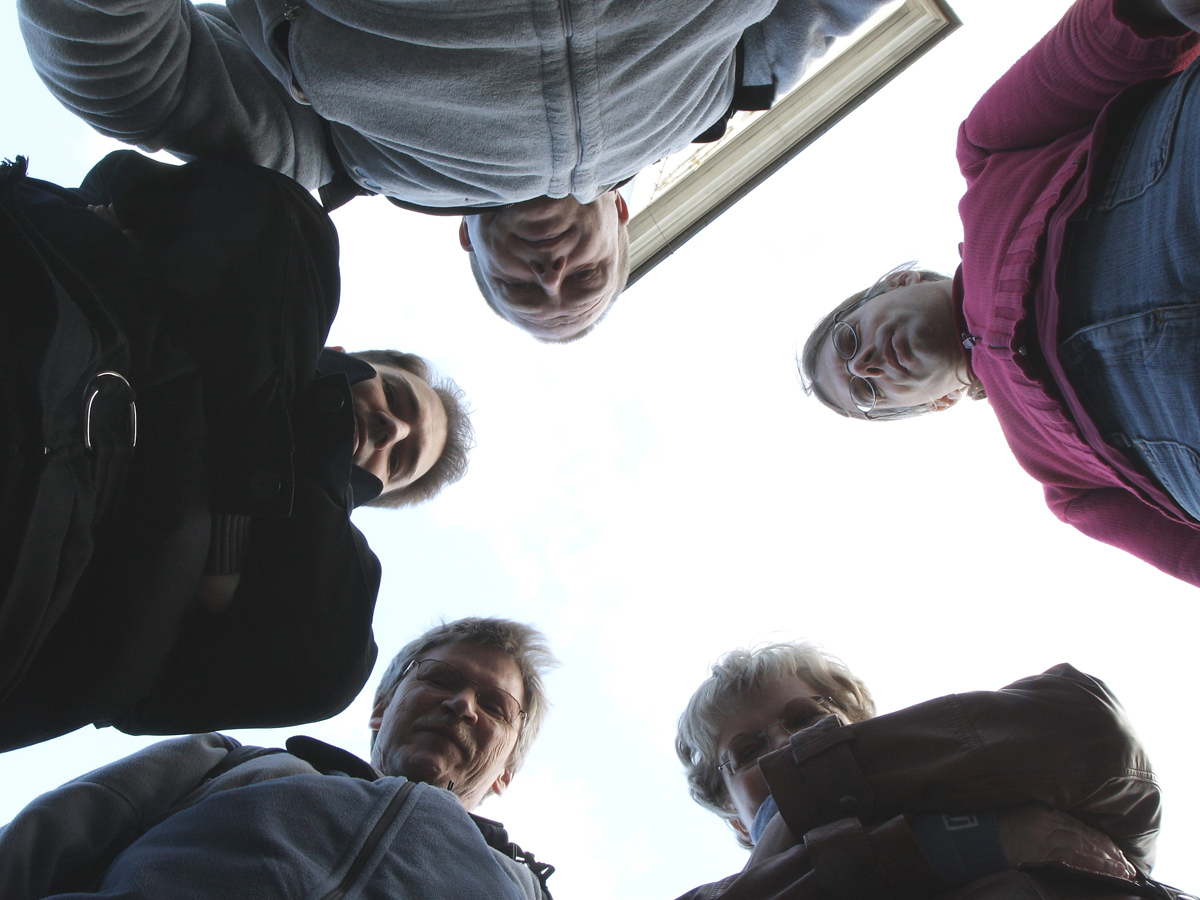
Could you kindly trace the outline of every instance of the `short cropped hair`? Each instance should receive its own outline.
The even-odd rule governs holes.
[[[506,619],[490,617],[468,617],[438,625],[406,644],[392,660],[383,674],[375,694],[375,706],[390,703],[410,663],[421,658],[432,649],[452,642],[463,642],[499,649],[513,658],[519,668],[523,682],[525,718],[506,770],[514,774],[523,764],[539,732],[549,707],[543,675],[559,663],[550,649],[544,634],[531,626]],[[373,731],[371,740],[373,746],[375,735]]]
[[[433,498],[445,487],[460,480],[467,472],[469,452],[475,445],[473,428],[464,392],[452,379],[439,375],[429,362],[418,355],[392,350],[370,350],[349,354],[372,365],[387,365],[411,373],[429,385],[441,401],[447,415],[447,436],[443,451],[429,471],[408,485],[382,494],[365,504],[372,507],[394,508],[417,505]]]
[[[721,728],[747,693],[772,682],[794,676],[804,680],[829,700],[841,719],[851,724],[875,716],[875,705],[867,686],[839,659],[813,641],[783,642],[730,650],[713,665],[710,677],[696,690],[679,720],[676,741],[676,751],[685,768],[690,794],[697,803],[729,822],[737,818],[726,784],[718,768],[717,742]],[[752,845],[736,831],[739,842],[747,848]]]
[[[568,336],[547,338],[534,335],[535,339],[543,343],[566,344],[583,338],[605,319],[620,295],[626,289],[631,270],[629,251],[628,226],[624,223],[619,223],[618,228],[617,275],[617,289],[607,307],[596,320],[580,332]],[[497,304],[489,284],[483,274],[474,251],[468,251],[470,267],[478,288],[492,311],[502,318],[509,321]]]
[[[949,276],[936,272],[917,268],[915,261],[900,265],[885,273],[869,287],[850,296],[820,320],[805,342],[797,362],[801,383],[806,394],[816,397],[821,403],[844,417],[875,421],[909,418],[932,411],[936,408],[934,402],[873,412],[870,417],[857,410],[846,410],[832,400],[816,381],[814,376],[819,354],[840,315],[846,313],[892,289],[895,277],[908,271],[919,275],[922,282],[949,281]],[[966,389],[966,396],[972,399],[981,399],[987,396],[981,383],[974,377]]]

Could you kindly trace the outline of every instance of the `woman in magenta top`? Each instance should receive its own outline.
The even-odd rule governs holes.
[[[1079,0],[1056,26],[983,96],[959,130],[958,161],[969,186],[960,206],[965,238],[961,266],[953,279],[914,270],[894,271],[829,314],[808,339],[800,361],[806,383],[822,402],[844,415],[866,419],[891,418],[947,408],[964,395],[987,396],[1022,467],[1044,484],[1048,505],[1064,522],[1200,586],[1200,67],[1188,65],[1197,56],[1200,3],[1195,0]]]

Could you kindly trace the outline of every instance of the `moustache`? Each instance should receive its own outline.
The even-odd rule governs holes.
[[[466,757],[471,758],[479,751],[468,725],[460,719],[451,716],[434,714],[418,718],[413,724],[413,730],[418,731],[431,731],[440,733],[449,738],[461,749]]]

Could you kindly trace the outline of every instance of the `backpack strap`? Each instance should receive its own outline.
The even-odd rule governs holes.
[[[533,854],[523,850],[519,845],[509,839],[507,831],[501,823],[472,813],[470,817],[479,829],[488,846],[529,868],[537,879],[546,900],[552,900],[546,882],[556,869],[553,865],[536,860]]]

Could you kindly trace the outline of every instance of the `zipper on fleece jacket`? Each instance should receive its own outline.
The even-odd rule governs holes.
[[[579,96],[575,76],[575,63],[572,50],[573,24],[570,9],[570,0],[559,0],[559,7],[562,25],[566,39],[566,58],[568,85],[571,97],[571,105],[577,150],[575,167],[570,180],[571,193],[576,188],[575,181],[575,176],[583,161],[583,138],[581,126],[582,115],[579,106]]]
[[[397,791],[385,810],[372,829],[362,847],[350,866],[340,884],[321,900],[341,900],[361,874],[368,860],[373,853],[383,834],[390,825],[414,788],[414,782],[408,780]]]

